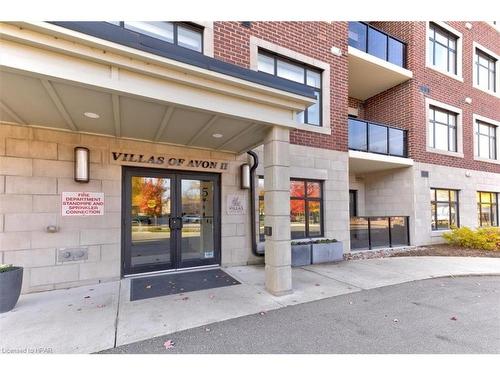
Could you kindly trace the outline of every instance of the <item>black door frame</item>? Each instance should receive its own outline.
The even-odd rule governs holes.
[[[220,174],[203,172],[141,167],[134,167],[122,166],[122,204],[121,239],[121,276],[151,272],[220,264],[221,258],[221,193]],[[213,209],[214,241],[214,256],[213,258],[182,261],[181,256],[182,247],[181,244],[181,230],[174,229],[171,236],[171,266],[166,268],[164,264],[156,265],[150,265],[131,267],[131,222],[132,218],[131,211],[131,176],[155,177],[162,178],[169,178],[171,182],[171,199],[173,203],[171,210],[171,217],[182,217],[181,206],[181,183],[182,179],[206,179],[212,181],[214,185]]]

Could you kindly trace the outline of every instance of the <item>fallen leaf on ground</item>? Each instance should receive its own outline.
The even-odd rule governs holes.
[[[458,319],[454,316],[449,319],[455,321]]]
[[[90,298],[90,296],[85,296],[84,299],[86,299]]]
[[[169,340],[165,341],[163,345],[165,348],[166,349],[170,349],[174,347],[175,345],[175,344],[172,340]]]

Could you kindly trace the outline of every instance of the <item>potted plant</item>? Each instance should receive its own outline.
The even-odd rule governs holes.
[[[311,246],[310,241],[291,241],[291,247],[292,253],[291,258],[292,266],[297,267],[311,264]]]
[[[334,239],[323,239],[319,240],[312,241],[312,264],[331,262],[337,262],[343,260],[343,243]]]
[[[19,298],[21,290],[23,274],[23,268],[7,264],[0,264],[0,313],[8,312],[13,309],[17,302]]]

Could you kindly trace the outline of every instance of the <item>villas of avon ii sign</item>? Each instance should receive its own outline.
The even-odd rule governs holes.
[[[227,170],[229,163],[225,162],[214,161],[194,159],[187,159],[174,157],[170,157],[150,155],[116,152],[112,152],[112,160],[116,162],[147,164],[157,166],[182,167],[206,169],[219,170]]]

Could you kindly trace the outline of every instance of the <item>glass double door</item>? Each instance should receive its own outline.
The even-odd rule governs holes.
[[[220,222],[219,175],[184,172],[180,173],[167,171],[138,168],[124,168],[123,208],[124,216],[122,232],[123,240],[123,275],[163,270],[187,268],[220,263]]]

